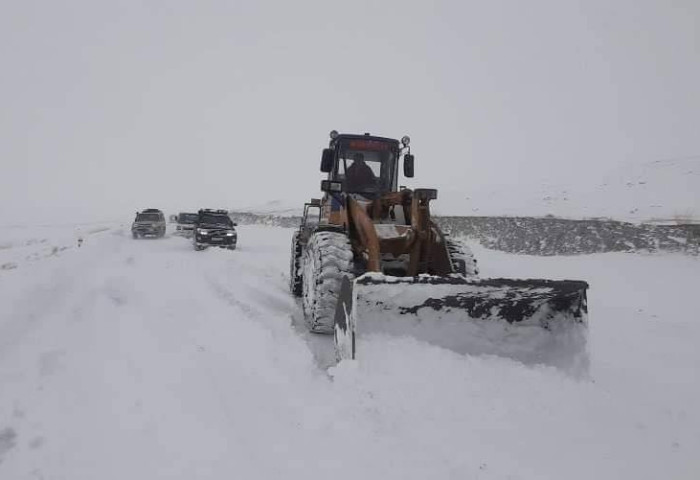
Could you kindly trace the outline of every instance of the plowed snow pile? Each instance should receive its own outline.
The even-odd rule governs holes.
[[[300,326],[300,306],[288,295],[287,280],[290,230],[262,227],[240,227],[238,251],[194,251],[186,239],[133,240],[122,226],[88,235],[79,249],[73,229],[0,231],[2,262],[15,265],[0,270],[0,479],[217,479],[230,478],[371,479],[623,479],[696,479],[700,473],[700,359],[697,291],[700,284],[700,263],[691,257],[612,254],[563,258],[515,256],[476,249],[483,276],[578,278],[590,282],[590,378],[573,378],[554,368],[522,364],[502,357],[466,356],[406,338],[371,336],[362,341],[360,360],[327,370],[331,338],[307,335]],[[46,240],[33,250],[26,240],[40,237]]]

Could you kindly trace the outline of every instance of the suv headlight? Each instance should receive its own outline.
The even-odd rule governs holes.
[[[205,229],[197,229],[197,234],[202,235],[208,235],[209,233],[209,231]]]

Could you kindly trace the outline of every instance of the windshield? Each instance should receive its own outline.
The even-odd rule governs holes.
[[[305,221],[306,225],[315,225],[319,223],[320,219],[321,210],[320,206],[310,205],[306,206]]]
[[[195,224],[198,218],[198,215],[194,213],[180,213],[178,217],[178,223],[185,224]]]
[[[215,225],[232,226],[232,220],[227,215],[223,214],[211,214],[205,213],[199,215],[199,224]]]
[[[141,214],[137,214],[136,221],[139,222],[156,222],[160,220],[160,216],[158,214],[152,213],[139,213]]]
[[[377,193],[391,190],[396,156],[396,151],[392,144],[385,142],[362,140],[350,140],[340,144],[337,174],[337,179],[344,182],[346,191],[352,193]]]

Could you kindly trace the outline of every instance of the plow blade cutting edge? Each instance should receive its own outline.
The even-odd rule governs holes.
[[[410,278],[392,277],[369,272],[352,282],[346,278],[343,281],[335,316],[335,341],[338,360],[356,358],[356,340],[367,334],[373,333],[395,336],[410,336],[463,354],[504,356],[529,364],[544,364],[578,372],[586,369],[588,362],[586,350],[587,322],[587,282],[573,280],[501,279],[472,279],[460,276],[439,277],[424,275]]]

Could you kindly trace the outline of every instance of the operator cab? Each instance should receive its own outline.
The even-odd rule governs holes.
[[[403,138],[401,144],[398,140],[371,136],[369,134],[361,135],[339,134],[333,130],[329,146],[323,153],[321,171],[328,173],[328,181],[338,184],[334,190],[353,194],[357,194],[370,198],[374,198],[388,192],[397,191],[399,156],[404,155],[404,175],[409,177],[413,176],[413,157],[408,150],[408,137]]]

